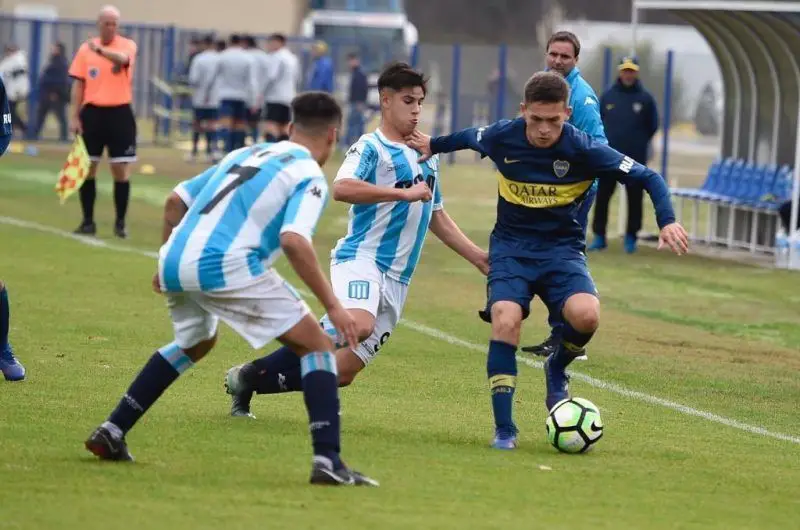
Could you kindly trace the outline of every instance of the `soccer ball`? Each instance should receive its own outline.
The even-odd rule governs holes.
[[[548,440],[555,448],[564,453],[582,453],[590,451],[603,434],[603,426],[598,407],[588,400],[581,398],[570,398],[558,402],[551,410],[546,420],[546,428]]]

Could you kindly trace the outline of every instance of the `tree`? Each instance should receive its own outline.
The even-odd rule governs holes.
[[[640,65],[640,78],[647,90],[652,93],[659,107],[660,113],[663,113],[664,96],[666,77],[666,53],[661,54],[654,51],[651,41],[639,42],[635,51]],[[630,54],[631,44],[606,43],[589,53],[587,57],[582,56],[579,64],[583,76],[600,95],[607,88],[602,86],[605,63],[605,50],[608,46],[612,49],[611,82],[616,80],[617,66],[621,58]],[[683,84],[674,67],[673,62],[673,73],[671,101],[671,123],[692,118],[691,114],[693,110],[690,106],[682,104],[684,95]]]

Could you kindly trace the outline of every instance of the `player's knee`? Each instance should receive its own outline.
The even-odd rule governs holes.
[[[338,378],[339,383],[339,387],[346,387],[350,385],[354,381],[356,377],[358,372],[352,371],[348,371],[346,372],[340,372]]]
[[[203,358],[212,350],[216,343],[217,336],[216,334],[211,338],[199,343],[192,347],[185,350],[185,354],[191,359],[193,363],[197,363]]]
[[[495,338],[506,340],[508,342],[514,342],[512,339],[519,336],[521,328],[522,318],[522,311],[519,305],[507,302],[498,302],[493,305],[491,310],[492,324],[492,330]]]
[[[588,294],[580,294],[572,297],[565,306],[564,314],[566,319],[574,329],[583,333],[590,333],[595,331],[599,328],[600,314],[600,306],[599,301],[595,296]]]
[[[113,179],[117,182],[126,182],[129,177],[129,168],[130,164],[126,162],[120,162],[116,163],[111,163],[111,171]]]

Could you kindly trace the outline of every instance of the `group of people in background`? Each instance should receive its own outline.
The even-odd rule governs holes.
[[[225,41],[216,40],[210,35],[192,41],[183,79],[190,89],[193,114],[191,151],[187,156],[187,161],[195,161],[199,156],[201,138],[205,138],[205,158],[210,161],[219,160],[222,155],[245,145],[250,138],[251,142],[285,140],[288,136],[288,126],[292,119],[290,107],[291,102],[299,90],[313,90],[333,94],[336,88],[334,67],[327,44],[320,41],[313,44],[311,49],[312,63],[305,76],[299,57],[288,47],[286,35],[276,33],[267,37],[262,46],[254,36],[233,34]],[[361,68],[358,54],[352,53],[347,57],[352,74],[349,91],[350,110],[347,122],[347,140],[357,138],[363,133],[368,87],[366,75]]]

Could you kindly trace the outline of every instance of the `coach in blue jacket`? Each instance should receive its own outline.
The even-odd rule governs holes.
[[[9,103],[6,95],[5,86],[0,78],[0,120],[1,124],[0,129],[0,156],[4,154],[10,143],[13,134],[11,116]]]
[[[619,76],[615,84],[602,95],[600,102],[600,111],[607,139],[610,146],[644,165],[647,164],[649,146],[659,126],[658,112],[655,99],[642,85],[639,79],[639,63],[634,57],[624,57],[618,66]],[[609,204],[617,184],[612,180],[601,180],[598,187],[593,224],[594,239],[588,250],[601,250],[607,247],[606,233]],[[631,253],[636,252],[637,236],[642,224],[642,212],[643,188],[637,185],[626,185],[628,208],[627,228],[624,243],[626,252]]]

